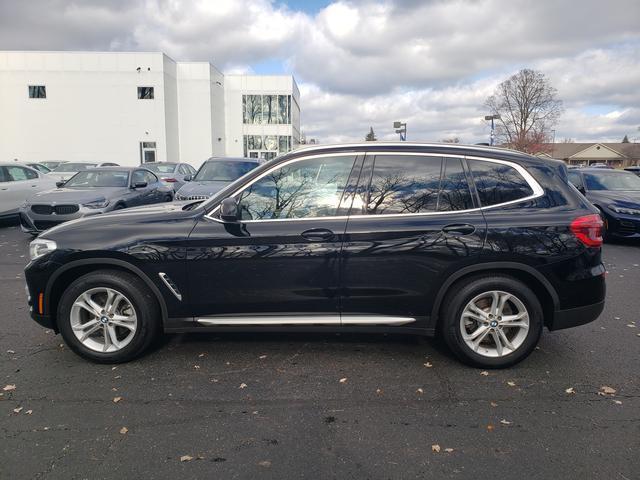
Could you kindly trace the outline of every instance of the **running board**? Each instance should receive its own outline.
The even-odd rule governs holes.
[[[228,317],[202,317],[197,319],[197,322],[209,326],[221,326],[282,325],[388,325],[404,325],[409,323],[416,322],[416,318],[404,317],[378,316],[363,316],[357,315],[351,316],[347,315],[341,317],[336,315],[334,316],[246,316],[242,317],[238,316]]]

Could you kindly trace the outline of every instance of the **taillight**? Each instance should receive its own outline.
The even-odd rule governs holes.
[[[177,179],[173,178],[162,178],[162,181],[170,183],[174,183],[177,182]]]
[[[578,240],[588,247],[601,247],[603,243],[602,232],[603,222],[599,214],[595,214],[588,215],[579,217],[573,220],[570,225],[570,229]]]

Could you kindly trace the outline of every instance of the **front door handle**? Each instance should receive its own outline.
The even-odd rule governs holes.
[[[323,228],[314,228],[305,231],[301,233],[302,237],[308,240],[317,242],[322,241],[328,241],[334,238],[335,235],[333,231]]]
[[[442,228],[442,231],[447,234],[458,235],[469,235],[474,233],[476,229],[475,226],[468,224],[451,224]]]

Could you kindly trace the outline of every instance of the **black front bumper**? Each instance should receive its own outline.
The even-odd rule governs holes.
[[[604,309],[605,301],[603,301],[593,304],[570,309],[556,311],[552,320],[548,325],[549,330],[558,330],[577,326],[592,322],[597,319]]]

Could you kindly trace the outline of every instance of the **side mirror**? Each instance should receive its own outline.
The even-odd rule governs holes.
[[[148,186],[147,182],[142,181],[144,182],[136,182],[133,186],[134,190],[136,188],[144,188]]]
[[[62,188],[65,184],[67,182],[63,181],[57,181],[56,183],[56,187],[58,188]]]
[[[185,175],[183,178],[185,182],[190,182],[192,179],[192,175]]]
[[[228,222],[238,222],[238,204],[235,198],[229,197],[224,199],[221,203],[220,213],[220,217],[223,221]]]

